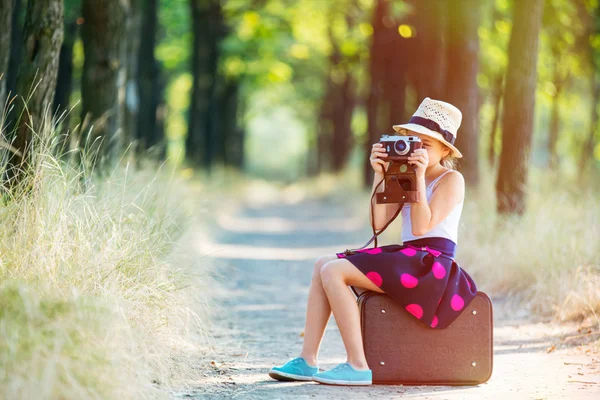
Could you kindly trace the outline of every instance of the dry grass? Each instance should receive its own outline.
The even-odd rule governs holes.
[[[193,273],[188,262],[174,256],[180,251],[176,242],[194,221],[188,198],[199,195],[179,175],[156,163],[145,161],[141,169],[134,170],[129,163],[122,162],[106,178],[98,179],[89,170],[61,160],[53,155],[53,134],[51,125],[38,135],[32,151],[32,168],[23,181],[0,197],[0,373],[0,398],[74,399],[153,398],[167,397],[166,388],[175,382],[189,381],[195,372],[189,357],[206,334],[203,327],[210,310],[197,305],[206,305],[202,288],[210,286],[209,264],[195,263]]]
[[[600,200],[598,189],[545,171],[532,170],[529,179],[526,213],[521,217],[501,217],[496,214],[493,180],[490,176],[485,176],[480,188],[468,195],[463,212],[458,257],[467,269],[472,272],[480,287],[490,292],[511,296],[537,314],[553,317],[557,320],[579,320],[590,318],[600,325],[600,260],[596,257],[600,250]]]

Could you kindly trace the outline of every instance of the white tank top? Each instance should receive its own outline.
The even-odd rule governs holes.
[[[402,242],[430,237],[443,237],[451,240],[457,245],[458,231],[458,226],[464,202],[464,198],[455,206],[446,218],[441,221],[429,231],[422,236],[416,236],[412,234],[412,226],[410,214],[411,210],[411,203],[405,203],[401,211],[402,217]],[[433,193],[433,185],[445,175],[450,172],[450,170],[443,173],[429,184],[426,188],[426,194],[428,203]]]

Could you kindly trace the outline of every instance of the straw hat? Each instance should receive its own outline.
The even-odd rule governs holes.
[[[397,132],[404,134],[403,129],[405,129],[431,137],[441,142],[450,148],[456,158],[461,158],[463,154],[453,145],[456,139],[457,131],[460,126],[462,119],[462,113],[458,108],[449,103],[432,99],[426,96],[407,124],[393,125],[393,129]]]

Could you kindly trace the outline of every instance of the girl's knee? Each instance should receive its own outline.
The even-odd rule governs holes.
[[[339,263],[333,262],[327,262],[321,267],[320,272],[321,280],[328,280],[333,278],[337,276],[341,272]],[[332,261],[334,260],[329,260]]]
[[[333,255],[326,255],[318,257],[315,263],[314,271],[314,275],[319,276],[321,272],[322,267],[327,263],[330,261],[337,259],[338,258],[335,254]]]

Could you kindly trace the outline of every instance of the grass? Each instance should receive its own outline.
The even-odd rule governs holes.
[[[210,286],[210,264],[199,262],[191,268],[192,262],[176,255],[185,250],[178,247],[178,241],[195,220],[189,199],[199,194],[179,174],[151,160],[143,160],[139,169],[122,160],[104,179],[97,178],[92,170],[56,156],[53,148],[56,138],[52,124],[47,124],[35,137],[31,152],[31,168],[19,184],[3,192],[0,202],[0,355],[0,398],[74,399],[151,398],[166,398],[169,385],[190,380],[196,374],[191,355],[207,334],[205,327],[209,312],[204,289]]]
[[[462,217],[458,258],[473,275],[481,288],[494,293],[513,297],[516,302],[529,308],[533,313],[560,321],[590,319],[600,327],[600,261],[597,256],[600,251],[600,190],[596,187],[545,170],[533,169],[529,177],[526,212],[522,217],[497,215],[495,211],[494,182],[488,172],[479,188],[473,189],[467,195]]]

